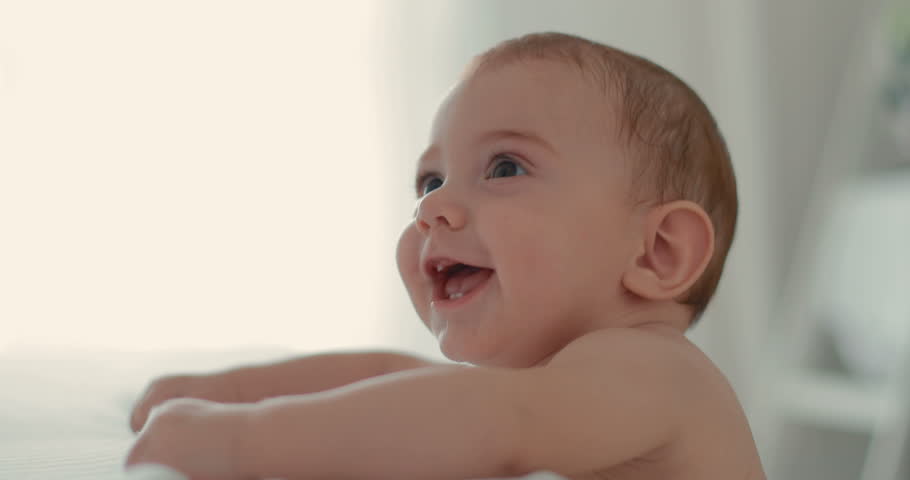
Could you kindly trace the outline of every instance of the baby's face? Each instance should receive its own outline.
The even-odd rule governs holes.
[[[637,216],[629,201],[629,178],[621,158],[624,152],[608,132],[616,130],[615,120],[603,111],[608,100],[576,72],[554,62],[536,61],[513,64],[476,74],[458,85],[437,112],[430,146],[420,158],[417,178],[418,204],[414,220],[401,235],[397,255],[399,269],[417,312],[436,337],[444,354],[453,360],[485,365],[522,367],[537,364],[578,336],[606,324],[623,308],[621,275],[635,252]]]

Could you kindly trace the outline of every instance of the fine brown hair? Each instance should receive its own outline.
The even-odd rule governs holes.
[[[736,182],[729,153],[724,140],[710,111],[694,91],[684,82],[670,72],[645,58],[577,36],[559,33],[548,32],[530,34],[502,42],[474,59],[470,67],[474,72],[519,61],[538,60],[558,61],[574,67],[599,87],[613,104],[620,128],[618,132],[612,132],[631,154],[637,202],[660,204],[676,200],[689,200],[701,206],[711,219],[715,232],[714,254],[700,278],[677,300],[694,308],[693,323],[699,318],[715,292],[734,236],[738,207]]]

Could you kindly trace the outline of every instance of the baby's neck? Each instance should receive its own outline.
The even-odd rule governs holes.
[[[688,327],[693,317],[692,307],[675,302],[669,301],[667,302],[656,302],[638,303],[634,305],[630,305],[628,309],[618,314],[605,319],[603,327],[608,328],[638,328],[679,333],[684,333]]]

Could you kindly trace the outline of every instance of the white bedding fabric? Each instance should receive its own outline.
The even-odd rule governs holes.
[[[107,351],[73,351],[20,349],[0,353],[0,480],[184,480],[164,467],[146,467],[133,470],[128,474],[122,472],[122,463],[134,437],[127,427],[127,416],[132,403],[150,379],[162,374],[176,372],[208,371],[237,364],[275,359],[292,353],[277,349],[252,349],[243,351],[134,353]],[[540,472],[525,477],[521,480],[564,480],[560,476],[547,472]]]
[[[288,353],[273,349],[202,353],[192,352],[131,353],[108,351],[43,351],[36,349],[22,349],[0,353],[0,475],[0,479],[21,480],[29,479],[44,480],[123,480],[122,463],[134,437],[127,426],[128,413],[135,399],[151,378],[168,372],[205,371],[245,362],[271,359]]]

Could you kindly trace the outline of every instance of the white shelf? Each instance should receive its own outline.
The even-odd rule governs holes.
[[[780,381],[774,396],[776,409],[779,413],[792,421],[856,432],[872,433],[877,425],[890,418],[896,418],[896,412],[899,407],[894,401],[895,396],[890,392],[885,384],[860,381],[844,375],[804,370]]]

